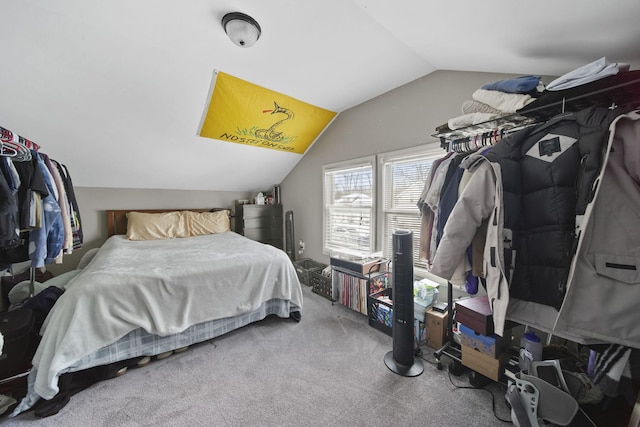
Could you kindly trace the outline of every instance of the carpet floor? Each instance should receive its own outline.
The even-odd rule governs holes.
[[[304,303],[301,322],[271,317],[207,342],[192,347],[187,351],[152,363],[142,368],[130,369],[125,375],[95,384],[72,397],[69,403],[56,415],[39,419],[31,411],[14,418],[1,418],[3,426],[290,426],[489,426],[510,425],[510,412],[504,401],[505,387],[494,382],[482,389],[470,388],[467,373],[453,377],[446,369],[438,370],[431,349],[423,346],[424,373],[416,377],[403,377],[388,370],[383,360],[386,353],[392,350],[392,338],[368,325],[366,316],[332,303],[304,287]]]

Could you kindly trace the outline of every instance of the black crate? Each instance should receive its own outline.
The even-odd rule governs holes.
[[[315,270],[310,273],[310,277],[312,289],[313,292],[318,294],[332,301],[334,301],[332,293],[332,280],[330,276],[329,277],[322,275],[322,270]]]
[[[302,259],[293,262],[295,269],[299,279],[300,283],[308,286],[312,286],[311,280],[310,276],[311,272],[320,271],[328,266],[327,265],[310,259]]]
[[[393,307],[392,302],[385,300],[381,300],[378,298],[383,296],[391,298],[392,296],[392,288],[385,288],[368,296],[367,303],[368,307],[368,319],[369,325],[392,337]]]

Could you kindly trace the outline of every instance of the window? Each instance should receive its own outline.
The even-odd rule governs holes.
[[[398,229],[407,229],[413,231],[413,258],[414,268],[427,270],[425,263],[419,260],[419,247],[421,216],[417,204],[429,174],[433,161],[444,156],[443,151],[439,148],[420,147],[380,155],[380,163],[382,171],[382,230],[383,238],[382,243],[383,257],[392,260],[392,233]]]
[[[343,252],[355,254],[369,254],[374,250],[375,236],[374,232],[375,222],[374,208],[375,204],[375,157],[370,157],[323,166],[323,195],[324,199],[323,232],[323,251],[327,254],[334,252]]]

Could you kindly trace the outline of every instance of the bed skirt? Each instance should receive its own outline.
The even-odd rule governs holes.
[[[173,350],[209,340],[263,319],[270,315],[276,315],[282,318],[291,318],[300,321],[300,308],[288,300],[278,299],[273,299],[263,303],[257,310],[240,315],[201,323],[191,326],[179,334],[168,336],[161,336],[150,334],[140,328],[129,333],[117,341],[79,360],[58,375],[70,372],[75,372],[99,366],[143,356],[152,356]],[[33,368],[28,377],[28,391],[26,396],[16,408],[10,416],[13,417],[31,408],[40,398],[33,389],[37,370]]]

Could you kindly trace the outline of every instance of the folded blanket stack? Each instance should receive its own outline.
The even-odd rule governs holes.
[[[501,114],[496,114],[477,112],[466,114],[456,117],[452,118],[448,120],[448,127],[453,130],[481,123],[492,120],[501,116]]]
[[[522,122],[519,118],[524,117],[538,121],[548,120],[555,115],[567,111],[576,111],[584,107],[584,96],[589,95],[589,101],[598,104],[624,105],[637,103],[638,91],[634,81],[640,71],[631,71],[629,64],[621,62],[609,62],[605,56],[597,60],[568,72],[545,85],[540,76],[528,75],[487,83],[473,93],[472,98],[462,104],[462,115],[451,118],[444,124],[436,127],[436,131],[440,136],[442,147],[448,146],[451,141],[446,141],[453,135],[463,138],[461,132],[451,132],[459,129],[481,124],[483,128],[492,128],[495,120],[509,116],[515,117],[514,126]],[[504,127],[506,119],[501,119],[500,124]],[[473,132],[465,132],[466,137],[472,136]]]
[[[447,123],[449,129],[453,130],[481,123],[512,114],[535,100],[532,94],[536,94],[544,87],[539,76],[527,75],[486,84],[474,92],[471,100],[465,101],[462,106],[463,115],[449,119]]]
[[[515,94],[491,90],[479,89],[473,93],[472,98],[477,101],[485,104],[507,114],[514,114],[518,109],[522,108],[534,100],[534,98],[529,95],[523,94]]]
[[[474,100],[467,100],[462,105],[462,112],[465,114],[478,113],[501,114],[501,111],[481,102]]]

